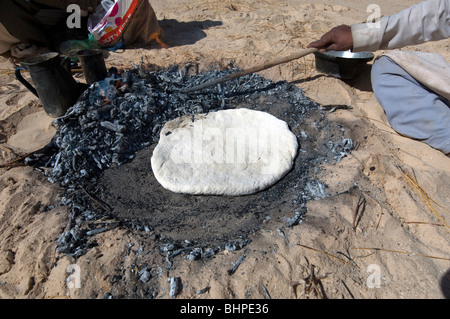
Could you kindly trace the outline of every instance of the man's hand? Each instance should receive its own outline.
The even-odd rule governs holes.
[[[322,36],[320,40],[311,43],[306,46],[309,48],[313,47],[318,49],[322,52],[331,50],[340,51],[344,51],[349,50],[353,48],[353,40],[351,31],[351,27],[347,25],[341,25],[333,28]]]

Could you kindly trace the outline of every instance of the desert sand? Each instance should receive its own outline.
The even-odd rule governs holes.
[[[342,123],[355,143],[355,149],[337,164],[323,164],[318,177],[327,187],[327,197],[307,202],[307,218],[299,225],[284,230],[284,238],[278,230],[281,226],[271,222],[251,236],[251,242],[240,250],[219,252],[212,258],[191,261],[181,257],[175,258],[170,269],[151,237],[124,227],[117,227],[94,236],[98,244],[77,259],[56,252],[56,241],[66,227],[69,210],[60,203],[62,187],[50,183],[41,172],[24,165],[11,165],[0,169],[0,298],[163,298],[169,298],[169,277],[181,277],[183,288],[175,298],[201,299],[224,298],[228,299],[255,298],[291,299],[318,298],[344,299],[411,298],[449,298],[450,254],[450,158],[422,143],[399,135],[390,126],[371,89],[369,70],[352,80],[344,81],[318,73],[314,67],[314,55],[262,71],[262,75],[275,81],[284,80],[295,83],[311,99],[322,105],[345,105],[350,107],[325,113],[330,120]],[[237,66],[245,69],[279,56],[286,56],[300,50],[334,26],[366,21],[369,14],[366,9],[373,1],[339,0],[335,1],[311,0],[263,1],[177,0],[151,0],[151,4],[165,33],[168,49],[155,44],[145,48],[129,48],[110,53],[106,60],[107,67],[130,68],[131,64],[149,63],[164,67],[194,61],[203,70],[226,66],[230,60]],[[5,53],[0,59],[0,164],[4,165],[46,145],[56,132],[52,120],[43,110],[38,99],[16,80],[13,73],[15,60]],[[406,48],[412,50],[440,53],[450,62],[449,39]],[[382,15],[389,15],[418,2],[414,0],[389,1],[378,0]],[[73,271],[74,264],[80,271],[80,286],[68,285],[66,281]],[[365,209],[354,224],[360,197],[365,199]],[[226,273],[243,254],[245,258],[233,275]],[[145,284],[140,277],[146,268],[153,278]]]

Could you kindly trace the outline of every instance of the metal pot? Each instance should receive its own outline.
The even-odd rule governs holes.
[[[82,83],[77,83],[71,74],[69,62],[68,58],[63,58],[56,52],[43,53],[45,54],[32,57],[20,63],[22,67],[16,68],[15,73],[17,79],[41,101],[43,107],[47,114],[53,117],[59,117],[65,114],[66,110],[76,102],[78,98],[88,86]],[[21,71],[26,69],[29,71],[34,87],[26,80],[21,76]]]
[[[367,62],[371,61],[374,57],[373,53],[369,52],[333,51],[329,51],[325,52],[315,52],[315,58],[316,70],[323,73],[342,79],[351,79],[360,74]]]

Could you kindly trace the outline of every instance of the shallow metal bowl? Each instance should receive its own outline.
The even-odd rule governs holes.
[[[371,61],[374,57],[373,53],[369,52],[333,51],[328,51],[326,52],[316,52],[315,54],[316,70],[323,73],[342,79],[351,79],[361,73],[362,69],[367,62]]]

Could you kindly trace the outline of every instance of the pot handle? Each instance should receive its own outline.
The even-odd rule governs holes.
[[[37,97],[39,98],[38,94],[35,88],[27,81],[22,77],[21,72],[21,71],[26,69],[22,68],[19,68],[21,67],[15,69],[15,75],[18,81],[22,83],[25,87]]]
[[[71,74],[71,61],[69,57],[67,56],[65,56],[61,58],[60,66],[64,68],[65,71]]]

